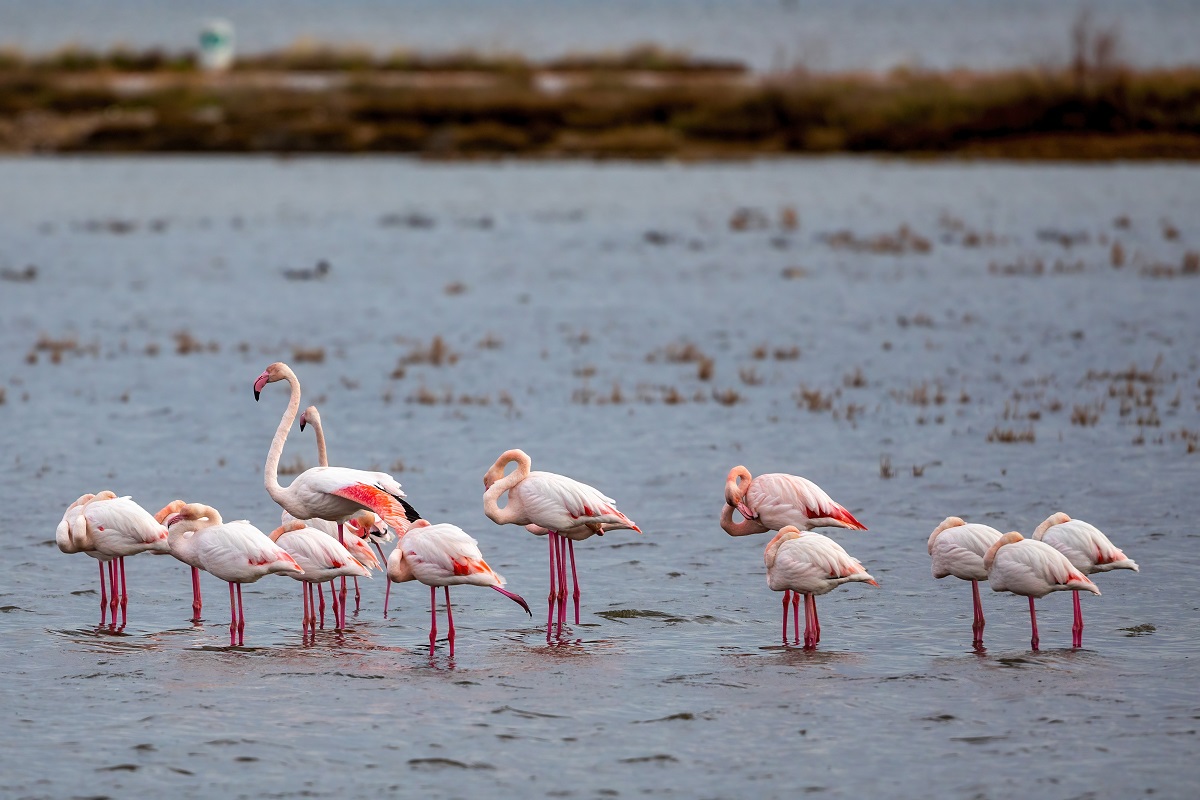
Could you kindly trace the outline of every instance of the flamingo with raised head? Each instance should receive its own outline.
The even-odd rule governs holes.
[[[436,637],[436,587],[444,587],[448,626],[449,656],[454,657],[455,635],[449,591],[450,586],[466,584],[490,587],[517,603],[532,617],[532,613],[524,598],[503,588],[507,582],[486,563],[475,539],[455,525],[444,523],[433,525],[422,519],[415,521],[389,556],[387,571],[389,583],[415,580],[430,587],[431,607],[430,656],[433,654]]]
[[[521,450],[512,448],[502,454],[484,476],[485,492],[483,498],[485,514],[496,523],[522,525],[534,535],[549,535],[550,576],[547,633],[549,639],[556,603],[558,608],[558,635],[562,633],[563,618],[566,614],[566,564],[568,556],[570,561],[576,624],[579,624],[580,593],[573,549],[573,543],[610,530],[625,529],[641,532],[637,525],[616,508],[614,500],[592,487],[559,474],[530,470],[531,458]],[[498,507],[499,498],[507,492],[509,500],[504,508]],[[504,474],[507,464],[516,462],[517,467],[512,473]]]
[[[927,548],[932,560],[932,576],[937,579],[952,576],[971,582],[973,602],[973,644],[977,647],[982,646],[985,621],[981,603],[978,582],[987,580],[987,572],[984,566],[984,558],[990,547],[1003,535],[1000,531],[989,526],[975,523],[969,524],[958,517],[950,516],[937,526],[928,539]]]
[[[725,487],[726,504],[722,507],[720,522],[722,529],[732,536],[743,536],[781,530],[789,524],[805,532],[817,527],[836,527],[860,530],[867,529],[846,509],[835,501],[815,483],[803,477],[782,473],[767,473],[754,478],[745,466],[739,464],[729,471]],[[797,636],[799,627],[799,601],[785,589],[783,600],[785,606],[791,602]],[[743,522],[735,522],[733,515],[735,509],[743,516]]]
[[[166,529],[151,515],[129,497],[118,497],[109,490],[91,496],[83,495],[68,507],[56,531],[56,543],[65,552],[85,552],[101,561],[102,605],[103,599],[103,564],[108,564],[110,594],[108,603],[111,614],[111,626],[122,629],[126,626],[128,597],[124,561],[126,557],[145,552],[164,554],[169,552]],[[119,627],[116,618],[119,607],[121,616]]]
[[[287,488],[278,483],[278,465],[289,430],[299,411],[301,388],[295,373],[285,363],[277,362],[270,365],[254,382],[254,396],[257,401],[265,384],[283,380],[288,382],[291,391],[289,401],[272,442],[264,468],[264,481],[268,494],[285,510],[298,520],[322,519],[338,523],[338,541],[344,544],[343,521],[364,508],[373,512],[400,536],[420,515],[405,500],[400,484],[387,473],[328,466],[311,468],[297,476]],[[340,625],[345,626],[345,596],[343,592]]]
[[[229,584],[231,612],[230,633],[230,647],[244,644],[245,620],[241,589],[242,584],[255,582],[268,574],[299,575],[304,571],[289,554],[248,521],[241,520],[225,523],[216,508],[192,502],[166,518],[170,551],[179,559],[206,571]]]
[[[1036,617],[1035,600],[1055,591],[1081,590],[1100,595],[1099,589],[1059,551],[1044,542],[1023,537],[1018,531],[1003,534],[987,551],[984,562],[989,584],[994,592],[1004,591],[1028,597],[1032,632],[1031,649],[1039,650],[1039,638]]]
[[[805,618],[804,649],[814,649],[820,640],[820,627],[817,615],[815,597],[827,593],[841,584],[849,582],[865,582],[875,586],[879,585],[857,559],[853,558],[835,541],[821,534],[800,531],[796,526],[788,525],[783,527],[768,544],[764,552],[768,586],[771,590],[785,592],[783,604],[783,643],[787,646],[788,594],[790,590],[794,616],[800,595],[804,596]],[[798,642],[799,630],[794,634]]]
[[[300,574],[292,574],[293,578],[303,583],[303,605],[302,628],[306,633],[310,630],[315,634],[317,620],[313,591],[315,583],[317,592],[321,592],[320,584],[346,576],[371,577],[369,570],[356,560],[347,549],[323,531],[307,526],[302,521],[294,521],[280,525],[268,537],[286,551],[304,571]],[[337,596],[335,592],[334,597],[337,604]]]
[[[1050,545],[1063,554],[1077,570],[1087,575],[1119,569],[1128,569],[1138,572],[1139,568],[1136,562],[1130,559],[1094,526],[1081,520],[1073,519],[1063,512],[1055,512],[1036,528],[1032,538]],[[1074,621],[1072,630],[1074,647],[1082,647],[1083,622],[1078,590],[1073,592]]]

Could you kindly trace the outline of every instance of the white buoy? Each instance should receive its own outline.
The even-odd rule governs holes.
[[[234,29],[232,23],[222,19],[214,19],[206,22],[202,28],[199,36],[200,56],[200,64],[203,69],[211,71],[223,71],[231,67],[234,59]]]

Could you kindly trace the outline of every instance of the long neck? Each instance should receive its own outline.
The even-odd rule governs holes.
[[[282,417],[269,450],[264,470],[264,482],[266,490],[273,500],[282,505],[287,491],[278,483],[278,466],[288,433],[299,411],[301,392],[298,380],[289,368],[285,374],[285,378],[290,385],[291,393],[289,403]]]
[[[721,528],[728,534],[732,536],[742,536],[763,533],[770,530],[755,519],[745,520],[740,523],[735,522],[733,516],[734,508],[727,504],[722,507],[720,519]]]
[[[325,437],[323,431],[323,426],[318,416],[312,423],[313,424],[317,443],[319,465],[325,467],[329,465],[327,454]]]
[[[529,475],[531,464],[529,457],[520,451],[508,451],[500,457],[497,463],[501,470],[509,463],[516,461],[517,468],[514,472],[499,478],[487,490],[484,495],[484,514],[498,524],[510,524],[519,522],[521,510],[510,496],[508,505],[503,509],[498,506],[499,498],[522,481]]]

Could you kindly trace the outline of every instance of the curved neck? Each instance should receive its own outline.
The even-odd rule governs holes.
[[[313,425],[317,443],[319,465],[325,467],[329,465],[326,446],[326,442],[321,421],[319,415],[310,422]]]
[[[497,479],[484,493],[484,514],[498,524],[506,524],[517,523],[519,519],[518,512],[510,498],[509,505],[502,509],[498,504],[499,498],[522,481],[529,475],[531,464],[530,456],[519,450],[510,450],[500,456],[493,468],[502,471],[509,463],[516,462],[518,468],[513,472]]]
[[[284,376],[290,386],[291,392],[289,403],[282,417],[269,450],[264,469],[264,482],[266,490],[273,500],[282,505],[282,498],[286,497],[285,489],[278,483],[278,465],[288,433],[299,411],[301,392],[298,380],[293,372],[285,367],[286,371]]]
[[[733,516],[734,507],[727,504],[722,507],[720,519],[721,528],[728,534],[732,536],[743,536],[763,533],[769,530],[756,519],[745,520],[740,523],[735,522]]]
[[[739,465],[731,470],[728,476],[725,491],[726,502],[731,506],[735,506],[744,500],[752,479],[751,475],[745,467]]]

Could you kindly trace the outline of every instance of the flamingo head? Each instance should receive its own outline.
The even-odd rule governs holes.
[[[309,424],[319,427],[321,422],[319,411],[315,405],[307,407],[302,413],[299,420],[299,426],[302,432],[305,428]]]
[[[209,507],[199,503],[192,503],[183,506],[177,511],[166,517],[162,524],[169,529],[182,524],[185,530],[193,530],[206,526],[199,524],[205,522],[216,525],[220,519],[213,519],[214,510]]]
[[[1063,512],[1056,512],[1041,523],[1036,529],[1033,535],[1033,539],[1041,540],[1044,534],[1052,527],[1071,521],[1071,517]]]
[[[277,541],[283,534],[305,529],[308,526],[302,521],[294,520],[283,524],[274,530],[269,534],[269,538],[273,541]]]
[[[254,381],[254,394],[256,401],[259,399],[261,390],[268,383],[286,379],[291,370],[287,365],[282,362],[275,362],[267,367]]]
[[[103,490],[95,495],[87,502],[98,502],[107,500],[116,499],[117,497],[116,493],[110,490]]]
[[[160,524],[165,524],[165,520],[169,517],[179,512],[187,505],[185,501],[177,499],[170,502],[154,515],[155,520]]]
[[[728,475],[725,490],[725,497],[727,504],[738,509],[744,518],[748,520],[757,518],[757,514],[743,502],[751,482],[751,475],[745,466],[739,465],[731,469]]]
[[[376,527],[378,519],[374,513],[366,510],[362,510],[346,520],[345,527],[358,538],[362,539],[367,537]]]
[[[517,463],[517,471],[522,471],[527,474],[530,467],[530,458],[525,452],[519,449],[510,449],[501,454],[494,464],[484,475],[484,481],[485,491],[489,489],[504,476],[506,467],[510,463]]]

